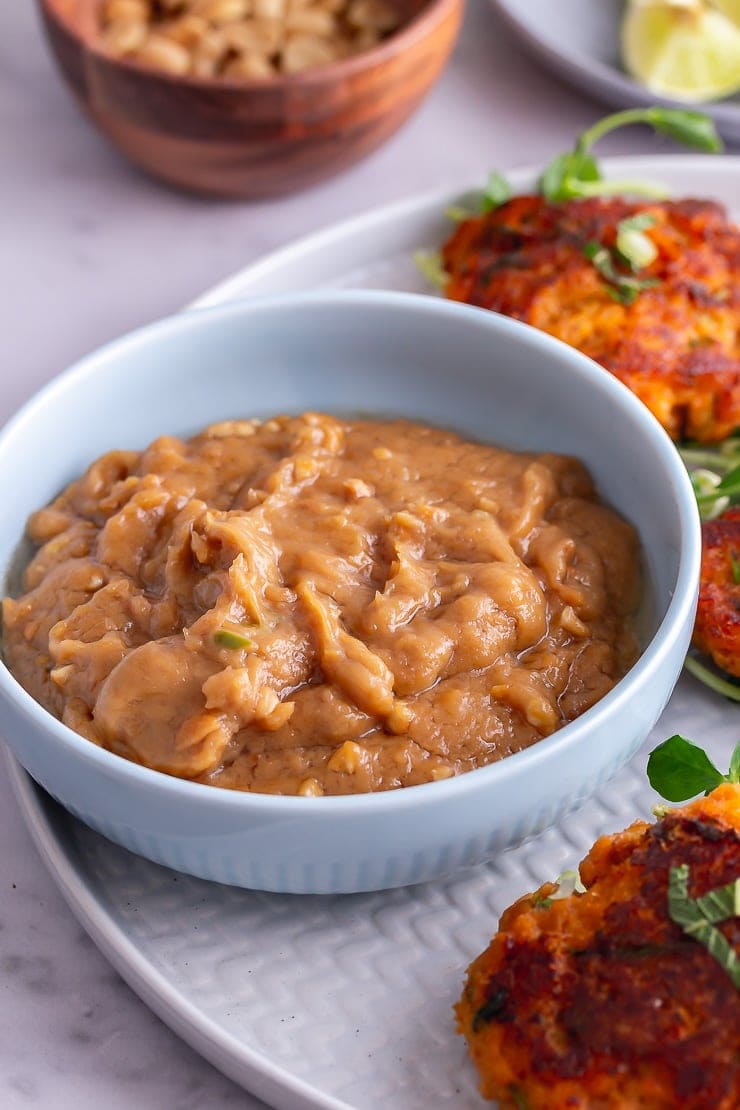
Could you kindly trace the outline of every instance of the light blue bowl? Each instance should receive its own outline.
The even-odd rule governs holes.
[[[479,862],[545,828],[579,805],[627,760],[657,721],[680,672],[692,628],[700,559],[700,531],[693,493],[679,457],[657,422],[626,388],[588,359],[552,338],[509,319],[443,300],[391,293],[327,292],[257,301],[183,314],[133,333],[86,358],[37,395],[0,433],[1,514],[0,557],[6,579],[28,516],[86,468],[95,457],[114,447],[140,448],[164,432],[186,434],[223,419],[312,410],[402,415],[515,448],[577,454],[590,469],[603,496],[639,529],[646,561],[645,651],[630,672],[596,707],[534,747],[454,779],[374,795],[310,798],[244,794],[184,781],[144,768],[98,748],[61,724],[28,696],[4,667],[0,667],[0,728],[14,754],[35,779],[73,813],[112,840],[159,863],[209,879],[247,887],[286,892],[356,892],[426,881]]]

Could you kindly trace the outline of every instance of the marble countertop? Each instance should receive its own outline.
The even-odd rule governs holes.
[[[300,196],[255,204],[206,201],[170,191],[138,173],[117,155],[82,117],[56,76],[31,3],[6,4],[0,48],[0,253],[2,365],[0,372],[0,424],[41,384],[89,350],[131,328],[178,309],[204,289],[273,248],[334,221],[423,190],[484,179],[489,168],[538,163],[563,147],[603,109],[555,82],[520,51],[485,4],[472,0],[460,41],[446,73],[416,116],[379,151],[345,174]],[[260,1105],[194,1053],[151,1014],[101,956],[73,916],[41,862],[25,828],[0,759],[0,1104],[7,1110],[37,1105],[54,1110],[131,1110],[183,1110]],[[645,132],[633,131],[604,142],[605,153],[640,153],[667,148]]]

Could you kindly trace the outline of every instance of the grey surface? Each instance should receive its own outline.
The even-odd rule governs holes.
[[[619,46],[620,25],[625,5],[623,0],[490,0],[502,19],[530,53],[557,75],[598,100],[615,108],[625,108],[657,103],[670,106],[687,107],[685,103],[657,96],[644,88],[625,73],[620,63]],[[725,140],[736,147],[740,144],[740,94],[721,101],[692,105],[712,116]]]
[[[462,37],[447,73],[416,117],[385,147],[346,175],[300,196],[258,206],[206,202],[166,190],[129,167],[80,116],[58,79],[45,50],[32,3],[4,3],[0,47],[0,336],[0,421],[51,376],[94,347],[131,328],[177,309],[216,281],[282,243],[368,207],[447,183],[482,180],[489,167],[542,162],[600,114],[596,105],[552,80],[519,49],[485,4],[471,3]],[[0,1105],[9,1110],[38,1106],[54,1110],[188,1110],[255,1105],[247,1096],[198,1057],[154,1018],[98,953],[67,908],[31,843],[0,765]],[[666,143],[634,131],[604,142],[605,151],[634,153],[669,149]]]

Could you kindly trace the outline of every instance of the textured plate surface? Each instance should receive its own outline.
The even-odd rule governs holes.
[[[620,25],[624,8],[624,0],[524,0],[491,0],[494,7],[528,50],[559,76],[605,103],[618,108],[657,103],[682,106],[679,102],[655,96],[623,72],[619,57]],[[725,139],[740,144],[740,96],[736,95],[728,99],[701,105],[701,109],[711,115]]]
[[[737,735],[738,710],[685,676],[646,746],[607,788],[557,828],[488,864],[444,882],[380,893],[331,898],[270,895],[211,884],[158,867],[115,846],[75,820],[40,791],[16,765],[12,775],[20,806],[38,845],[73,910],[122,975],[163,1020],[224,1072],[279,1109],[427,1110],[446,1106],[472,1110],[483,1105],[461,1039],[454,1035],[451,1006],[459,994],[466,965],[488,941],[503,908],[521,894],[578,862],[598,835],[621,828],[637,817],[646,817],[657,799],[645,781],[644,768],[648,749],[676,730],[705,744],[719,765],[726,766]],[[251,294],[323,286],[387,287],[425,291],[408,257],[413,247],[438,244],[449,226],[440,214],[452,198],[448,193],[397,205],[311,237],[242,272],[202,299],[199,305]],[[740,159],[673,158],[605,162],[609,175],[650,176],[684,194],[711,195],[737,208]],[[510,175],[518,187],[526,187],[531,174]]]

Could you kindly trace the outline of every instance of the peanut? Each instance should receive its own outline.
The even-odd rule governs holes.
[[[160,35],[150,35],[138,52],[136,56],[139,61],[174,75],[183,75],[189,71],[191,64],[191,58],[189,52],[182,46]]]
[[[176,76],[191,73],[199,77],[262,80],[327,64],[371,48],[398,27],[399,19],[394,0],[105,0],[101,5],[101,44],[111,55],[132,57],[146,65]]]

